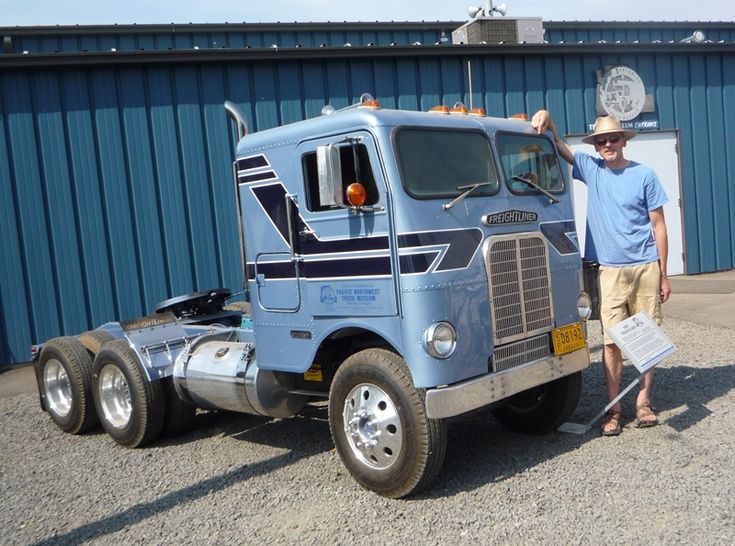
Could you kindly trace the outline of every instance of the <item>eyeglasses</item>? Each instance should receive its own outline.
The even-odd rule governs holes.
[[[597,139],[595,141],[597,145],[601,147],[606,145],[609,141],[610,144],[617,144],[621,139],[619,136],[615,135],[610,137]]]

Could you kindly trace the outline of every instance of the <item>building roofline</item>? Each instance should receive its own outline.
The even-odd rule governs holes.
[[[0,69],[72,66],[152,64],[161,63],[205,63],[212,62],[294,60],[317,59],[338,59],[441,56],[528,55],[610,54],[646,54],[735,53],[735,42],[715,42],[693,43],[668,42],[623,43],[587,42],[578,43],[449,45],[306,47],[284,48],[237,48],[168,50],[38,53],[0,55]]]
[[[65,35],[72,34],[76,35],[105,33],[112,34],[151,33],[256,31],[263,32],[272,31],[276,32],[291,31],[313,31],[354,29],[355,30],[414,30],[444,28],[457,28],[465,22],[447,21],[414,21],[400,22],[396,21],[384,22],[345,22],[291,22],[237,23],[194,23],[97,25],[16,26],[0,27],[0,34],[26,35],[47,34]]]
[[[277,31],[292,31],[357,30],[410,30],[458,28],[468,21],[418,21],[330,22],[316,22],[204,23],[82,25],[14,26],[0,27],[0,35],[36,35],[40,34],[51,35],[80,35],[105,33],[112,34],[184,32]],[[580,29],[599,29],[626,28],[643,25],[649,28],[689,28],[693,26],[705,28],[735,27],[735,21],[569,21],[543,21],[543,27],[557,29],[571,28]]]

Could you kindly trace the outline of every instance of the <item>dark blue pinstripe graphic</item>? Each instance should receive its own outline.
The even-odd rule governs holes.
[[[436,269],[437,272],[464,268],[468,266],[482,239],[482,230],[475,228],[433,232],[422,232],[399,235],[398,240],[400,249],[440,245],[448,247]]]
[[[387,235],[383,235],[322,241],[314,236],[298,212],[297,204],[291,199],[287,208],[286,188],[280,182],[251,188],[253,194],[287,245],[289,240],[287,215],[290,209],[295,234],[307,233],[294,238],[295,253],[305,257],[326,254],[342,254],[343,256],[320,259],[306,259],[301,266],[301,275],[308,279],[321,278],[379,276],[392,274],[389,252],[389,240]],[[440,255],[441,259],[433,271],[438,272],[466,268],[480,245],[483,234],[479,228],[472,228],[433,232],[421,232],[398,235],[399,250],[416,249],[416,252],[399,256],[400,274],[422,274],[431,270]],[[269,263],[263,264],[258,263],[257,272],[271,278],[294,278],[295,270]],[[370,257],[357,257],[346,259],[344,255],[358,253],[366,251],[385,251],[385,255]],[[248,264],[248,275],[253,279],[254,271],[252,264]],[[426,247],[444,247],[428,249],[417,251]]]
[[[237,160],[237,170],[244,170],[264,167],[270,165],[264,155],[258,155],[256,156],[250,157]]]
[[[541,223],[539,229],[543,235],[560,254],[571,254],[579,252],[578,243],[576,239],[576,227],[574,221],[560,221],[556,222]]]
[[[238,178],[239,182],[244,183],[249,183],[268,180],[275,179],[277,174],[273,171],[263,171],[263,172],[247,175],[239,175]]]

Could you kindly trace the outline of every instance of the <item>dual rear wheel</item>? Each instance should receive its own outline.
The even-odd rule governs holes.
[[[78,339],[71,337],[61,337],[50,340],[43,348],[36,370],[38,380],[44,406],[54,422],[62,431],[72,434],[79,434],[89,430],[98,424],[97,416],[94,410],[92,388],[93,363],[90,355]]]
[[[193,423],[196,408],[178,397],[171,378],[151,381],[146,377],[136,355],[125,339],[114,339],[105,331],[93,331],[82,334],[77,338],[65,337],[52,339],[45,345],[37,366],[37,373],[45,408],[61,431],[77,434],[87,431],[101,423],[106,432],[119,444],[131,448],[143,446],[155,440],[159,435],[172,436],[185,432]]]

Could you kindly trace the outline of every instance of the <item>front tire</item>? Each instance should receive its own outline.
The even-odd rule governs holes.
[[[136,448],[150,443],[159,436],[164,422],[164,398],[160,381],[149,381],[142,370],[137,357],[124,338],[105,343],[94,361],[93,389],[95,406],[101,422],[108,434],[119,444],[129,448]]]
[[[509,398],[507,404],[493,412],[494,417],[508,429],[523,433],[542,434],[554,431],[563,423],[567,421],[575,411],[581,395],[582,380],[581,371],[554,381],[519,393]]]
[[[423,393],[414,387],[409,370],[401,357],[387,350],[374,348],[358,352],[346,359],[336,372],[330,391],[329,404],[329,421],[332,438],[344,465],[356,481],[364,487],[386,497],[399,498],[417,492],[428,485],[438,473],[445,457],[447,438],[445,421],[427,419]]]
[[[44,406],[54,422],[62,431],[72,434],[78,434],[93,428],[98,422],[93,403],[92,388],[92,360],[85,348],[78,340],[72,337],[61,337],[52,339],[44,346],[39,359],[37,374],[44,401]]]

